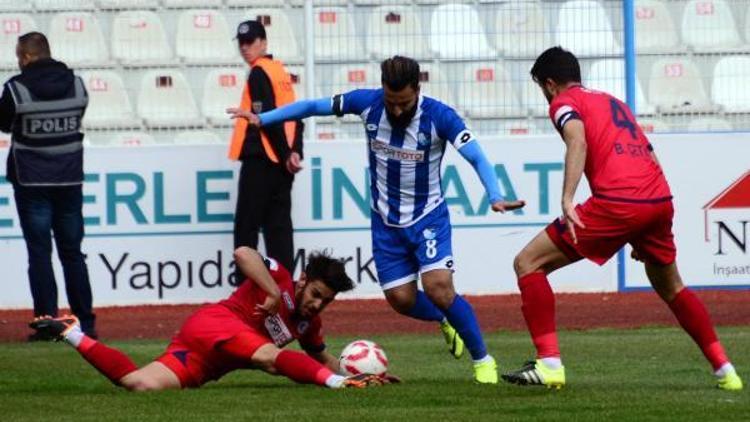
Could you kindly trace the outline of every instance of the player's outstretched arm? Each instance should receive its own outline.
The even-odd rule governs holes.
[[[525,205],[525,201],[521,200],[509,201],[505,201],[502,197],[494,170],[492,166],[487,159],[478,142],[474,141],[465,145],[458,150],[462,157],[470,163],[478,174],[488,196],[488,199],[494,212],[503,212],[520,208]]]
[[[277,284],[269,272],[263,259],[256,250],[243,246],[236,249],[234,253],[235,264],[240,268],[241,272],[253,282],[257,284],[267,295],[265,302],[261,305],[256,306],[258,312],[262,313],[273,314],[277,314],[281,301],[281,294]]]
[[[230,108],[226,110],[231,118],[243,118],[247,119],[249,124],[255,126],[264,126],[271,125],[286,121],[303,119],[312,116],[325,116],[334,114],[331,103],[331,99],[326,97],[314,100],[301,100],[257,115],[249,111],[236,108]]]
[[[575,226],[586,228],[577,215],[573,201],[575,194],[585,167],[587,142],[586,142],[584,125],[582,121],[577,119],[569,119],[563,127],[562,134],[566,147],[564,170],[564,177],[562,197],[562,210],[564,215],[574,243],[577,243],[577,237],[575,231]]]

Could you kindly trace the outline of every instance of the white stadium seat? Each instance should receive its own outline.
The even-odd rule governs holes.
[[[750,91],[746,88],[748,79],[750,78],[750,57],[744,56],[728,56],[720,59],[715,66],[713,74],[712,89],[711,88],[713,102],[718,105],[722,106],[724,111],[729,113],[744,112],[750,112]]]
[[[112,49],[113,57],[125,64],[158,64],[168,62],[172,59],[172,51],[159,15],[152,11],[124,11],[117,14],[113,19],[112,40]]]
[[[363,51],[355,32],[354,22],[347,9],[340,7],[328,7],[324,8],[315,8],[314,14],[315,48],[315,56],[317,60],[346,61],[363,59]]]
[[[436,99],[452,107],[456,107],[455,98],[451,90],[451,84],[449,80],[441,69],[437,64],[423,63],[420,66],[420,79],[421,93]]]
[[[181,13],[178,22],[176,40],[176,52],[177,56],[189,63],[209,63],[237,61],[237,45],[233,38],[224,15],[216,10],[191,10]]]
[[[689,59],[676,57],[660,59],[652,65],[648,84],[649,88],[649,100],[660,112],[669,113],[684,113],[710,111],[714,109],[709,100],[704,87],[703,78],[697,66]]]
[[[204,130],[195,130],[193,131],[183,131],[175,136],[174,143],[178,145],[191,145],[214,144],[220,144],[228,142],[228,140],[223,141],[215,132]]]
[[[0,0],[0,11],[7,12],[20,12],[29,11],[33,10],[33,3],[30,1],[6,0]]]
[[[472,63],[464,66],[464,73],[459,88],[458,100],[461,110],[465,111],[466,117],[481,119],[488,118],[525,116],[512,86],[511,81],[504,67],[498,62],[487,62],[485,63]]]
[[[347,6],[347,0],[317,0],[312,3],[316,6]],[[305,0],[288,0],[292,6],[305,6]]]
[[[398,54],[416,58],[423,58],[429,55],[426,45],[426,40],[420,18],[415,9],[410,6],[380,6],[370,12],[368,21],[367,50],[370,55],[378,59],[386,58]]]
[[[37,11],[61,11],[70,10],[91,11],[95,10],[96,6],[93,0],[34,0],[34,4]],[[24,2],[23,0],[19,0],[18,2]]]
[[[139,9],[157,9],[159,5],[159,0],[98,0],[99,8],[105,10],[116,10]]]
[[[495,47],[502,55],[512,57],[535,57],[550,45],[549,36],[550,32],[547,27],[544,15],[537,1],[515,0],[501,4],[496,15]]]
[[[587,75],[584,79],[584,85],[590,88],[606,92],[614,96],[624,102],[626,102],[624,61],[621,59],[602,59],[593,63]],[[637,114],[652,114],[656,111],[653,106],[647,103],[640,82],[636,76],[636,109]]]
[[[83,80],[89,95],[89,103],[83,120],[84,128],[115,128],[138,127],[139,123],[134,114],[129,97],[124,85],[123,81],[117,72],[109,71],[91,71],[80,74]]]
[[[706,52],[715,52],[719,50],[733,50],[743,45],[736,26],[732,11],[728,3],[723,0],[691,0],[685,6],[682,18],[682,40],[695,51]]]
[[[492,58],[496,56],[496,52],[488,43],[483,26],[475,9],[471,5],[455,4],[444,4],[435,8],[432,12],[430,30],[430,40],[431,50],[439,57],[446,60],[481,59]]]
[[[244,86],[246,85],[246,71],[242,69],[230,68],[223,69],[213,69],[207,75],[204,84],[201,105],[203,114],[209,121],[212,125],[229,125],[234,124],[226,112],[226,108],[239,106]]]
[[[523,109],[534,116],[540,117],[544,117],[548,115],[549,105],[538,84],[536,84],[530,77],[525,79],[522,84],[516,84],[516,85],[520,91]]]
[[[53,57],[74,66],[107,64],[109,60],[106,44],[98,21],[95,16],[87,12],[64,12],[56,15],[52,18],[48,36]]]
[[[157,143],[152,136],[144,132],[136,131],[130,132],[120,132],[112,134],[108,139],[104,139],[105,145],[111,146],[134,147],[157,145]]]
[[[703,131],[729,131],[733,130],[732,124],[727,120],[715,117],[701,117],[696,119],[691,119],[688,125],[687,130],[692,132]]]
[[[138,97],[137,114],[150,127],[184,127],[199,126],[203,123],[190,88],[183,74],[179,71],[173,70],[161,69],[146,72],[142,78],[140,90]]]
[[[670,128],[668,124],[661,120],[657,119],[650,118],[646,119],[642,119],[638,118],[637,122],[640,127],[645,134],[669,132]]]
[[[222,4],[222,0],[162,0],[163,5],[168,8],[193,8],[197,7],[206,8],[219,8]]]
[[[615,38],[609,18],[605,10],[598,1],[590,0],[572,0],[564,3],[559,9],[555,43],[573,52],[579,57],[613,55],[621,54],[622,50]]]
[[[268,52],[273,54],[274,58],[287,62],[301,62],[301,57],[294,31],[289,19],[283,9],[273,8],[267,8],[263,9],[253,9],[250,13],[246,14],[242,20],[255,20],[263,23],[269,43]]]
[[[284,7],[284,0],[227,0],[227,5],[231,7],[239,7],[243,6],[252,7]]]
[[[636,0],[635,3],[636,32],[636,47],[639,53],[666,53],[673,52],[680,49],[679,42],[675,25],[671,15],[665,3],[659,0]]]
[[[0,52],[0,67],[10,67],[17,68],[16,47],[18,37],[28,32],[37,30],[37,25],[31,15],[20,13],[4,13],[0,15]]]

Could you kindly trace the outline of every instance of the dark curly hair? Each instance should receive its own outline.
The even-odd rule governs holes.
[[[320,280],[329,288],[336,293],[351,291],[354,287],[354,283],[346,273],[344,264],[341,260],[331,257],[328,252],[324,250],[311,253],[308,257],[305,272],[308,280]]]
[[[390,89],[396,91],[402,91],[405,87],[410,86],[415,90],[419,87],[420,67],[417,61],[411,58],[397,55],[385,60],[381,64],[381,82]]]
[[[564,84],[570,82],[581,82],[581,73],[579,63],[575,55],[559,46],[555,46],[548,49],[541,54],[536,60],[530,71],[532,77],[537,84],[544,84],[549,78],[558,84]]]

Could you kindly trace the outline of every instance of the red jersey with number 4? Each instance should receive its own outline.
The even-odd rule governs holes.
[[[277,346],[282,347],[295,339],[299,339],[300,345],[306,350],[322,350],[324,346],[321,330],[321,319],[317,315],[311,319],[302,319],[296,315],[295,285],[288,271],[274,260],[269,258],[264,258],[266,266],[281,291],[281,302],[278,314],[270,316],[264,315],[259,315],[256,306],[264,303],[267,295],[256,283],[248,279],[228,298],[219,302],[219,304],[228,308],[244,322],[261,334],[267,335]]]
[[[618,200],[629,202],[655,202],[671,199],[670,189],[661,168],[651,157],[652,146],[635,121],[628,106],[614,97],[606,93],[588,89],[579,85],[572,87],[555,97],[550,106],[549,115],[560,134],[565,124],[572,119],[580,119],[584,124],[587,147],[584,172],[588,180],[593,196],[605,199]]]

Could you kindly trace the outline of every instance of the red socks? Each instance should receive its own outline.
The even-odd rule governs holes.
[[[334,375],[332,371],[304,353],[294,351],[282,350],[277,356],[274,365],[279,373],[299,383],[310,383],[322,386],[326,386],[326,380],[332,375]]]
[[[128,356],[118,350],[111,348],[88,337],[85,335],[77,349],[84,359],[86,360],[113,383],[119,386],[119,381],[128,374],[138,369],[137,367]]]
[[[519,278],[518,283],[521,292],[522,304],[522,311],[534,344],[537,350],[537,358],[560,357],[555,321],[555,299],[545,273],[539,272],[534,272]]]
[[[721,344],[718,339],[707,311],[701,300],[689,288],[684,288],[675,297],[669,306],[682,327],[693,339],[701,349],[705,356],[711,364],[715,371],[729,361]]]

